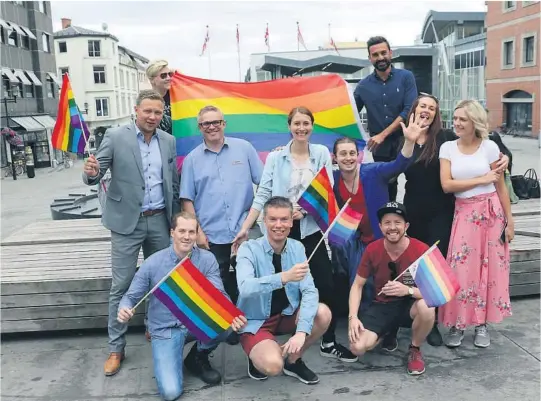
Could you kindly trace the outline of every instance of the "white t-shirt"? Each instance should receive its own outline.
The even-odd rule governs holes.
[[[463,154],[458,147],[457,140],[445,142],[440,148],[439,158],[450,160],[451,164],[451,175],[453,179],[461,180],[470,179],[482,176],[486,174],[490,171],[490,165],[499,159],[499,155],[500,151],[496,143],[487,139],[482,141],[477,151],[470,155]],[[494,184],[493,183],[486,185],[480,185],[464,192],[457,192],[453,195],[458,198],[468,198],[479,195],[496,191]]]

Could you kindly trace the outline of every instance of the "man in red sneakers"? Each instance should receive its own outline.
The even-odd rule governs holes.
[[[389,202],[377,211],[380,227],[384,237],[369,244],[364,253],[354,282],[350,290],[349,305],[349,333],[350,349],[355,355],[360,356],[369,350],[373,349],[386,334],[395,330],[399,327],[412,327],[412,336],[408,358],[407,372],[412,375],[420,375],[426,370],[420,347],[432,329],[435,317],[435,310],[427,306],[420,292],[415,286],[414,280],[409,272],[401,274],[429,248],[426,244],[405,235],[408,227],[406,209],[401,203]],[[374,276],[376,295],[375,300],[361,316],[358,315],[363,287],[370,275]],[[398,347],[397,343],[393,351]]]

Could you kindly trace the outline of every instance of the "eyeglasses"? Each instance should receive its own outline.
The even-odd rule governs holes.
[[[206,129],[212,127],[210,126],[215,126],[217,127],[221,125],[225,121],[223,120],[217,120],[213,121],[205,121],[198,124],[201,127]]]
[[[428,97],[434,99],[439,105],[439,99],[435,96],[431,94],[423,92],[419,92],[419,94],[418,99],[422,97]]]
[[[396,279],[397,277],[397,266],[396,262],[390,262],[389,261],[388,266],[391,272],[391,281]]]
[[[169,77],[173,77],[174,73],[175,72],[166,72],[168,73],[163,73],[159,74],[159,77],[162,79],[166,79],[169,75]]]

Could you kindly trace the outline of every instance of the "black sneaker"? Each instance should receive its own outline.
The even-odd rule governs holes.
[[[305,365],[305,364],[300,357],[293,363],[289,363],[286,358],[283,370],[284,374],[296,378],[302,382],[306,384],[315,384],[319,382],[318,376]]]
[[[210,351],[208,350],[197,350],[197,341],[192,347],[185,359],[184,364],[188,371],[195,376],[198,377],[207,384],[219,384],[221,381],[221,376],[219,372],[210,365],[209,359]]]
[[[397,337],[398,330],[396,330],[396,331],[388,333],[383,337],[381,348],[389,352],[393,352],[394,351],[398,348],[398,344]]]
[[[435,347],[444,345],[443,344],[443,339],[439,331],[437,323],[434,323],[434,325],[430,333],[428,334],[427,339],[428,344]]]
[[[248,373],[249,377],[255,380],[262,381],[268,379],[268,376],[259,371],[254,365],[252,361],[248,357]]]
[[[352,363],[358,361],[358,357],[352,353],[349,349],[335,342],[331,343],[325,347],[323,342],[321,342],[320,349],[320,355],[324,357],[333,358],[338,359],[343,362],[348,362]]]

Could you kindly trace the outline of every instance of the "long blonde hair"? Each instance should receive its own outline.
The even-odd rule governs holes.
[[[486,111],[483,107],[478,101],[474,100],[462,100],[456,105],[455,110],[463,108],[467,116],[472,122],[474,126],[475,135],[479,138],[484,139],[488,139],[489,131],[488,116]]]

